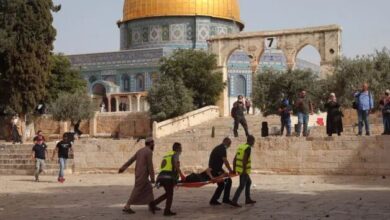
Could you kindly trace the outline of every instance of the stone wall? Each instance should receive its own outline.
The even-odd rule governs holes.
[[[116,136],[117,133],[120,138],[129,137],[141,137],[151,135],[151,125],[150,118],[148,113],[140,113],[118,112],[113,113],[96,113],[96,132],[94,136]]]
[[[345,137],[323,138],[265,138],[258,141],[253,149],[252,166],[255,173],[278,174],[323,175],[390,175],[390,137],[384,136],[378,136],[374,137]],[[139,149],[143,147],[143,142],[136,143],[134,140],[83,140],[75,145],[75,173],[95,172],[116,172],[119,167],[125,162]],[[218,144],[221,140],[211,139],[208,141],[188,138],[187,142],[183,140],[183,152],[181,156],[181,163],[184,170],[188,172],[199,171],[207,167],[209,155],[213,147]],[[154,162],[156,171],[157,171],[163,155],[169,150],[171,146],[165,143],[160,143],[157,139],[154,155]],[[238,141],[234,139],[234,143],[228,153],[229,160],[232,161],[233,157],[238,145]]]
[[[150,117],[147,113],[114,112],[116,113],[96,113],[95,117],[90,120],[81,121],[80,128],[84,135],[92,137],[115,137],[117,132],[119,138],[130,137],[142,137],[151,135]],[[70,125],[70,122],[60,122],[54,121],[48,114],[34,119],[34,131],[42,130],[45,137],[49,140],[55,140],[60,139],[62,134],[73,130]],[[0,117],[0,140],[10,140],[10,119],[7,117]]]

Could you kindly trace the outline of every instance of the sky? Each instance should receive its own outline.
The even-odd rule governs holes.
[[[343,55],[349,57],[372,53],[377,49],[390,48],[390,0],[384,0],[271,0],[240,0],[241,18],[245,25],[245,31],[256,31],[273,30],[337,24],[343,27]],[[61,4],[62,8],[60,12],[54,14],[54,25],[57,30],[57,38],[55,42],[55,51],[67,54],[78,54],[113,51],[119,51],[119,30],[115,22],[121,19],[124,0],[54,0],[54,4]],[[319,54],[312,48],[304,48],[299,57],[319,64]]]

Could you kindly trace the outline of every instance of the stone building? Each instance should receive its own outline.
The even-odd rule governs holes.
[[[88,81],[89,94],[100,104],[104,104],[105,111],[123,111],[142,112],[148,110],[148,105],[146,101],[147,91],[159,77],[159,61],[161,57],[169,55],[172,51],[179,48],[188,49],[202,49],[207,50],[207,40],[212,37],[242,32],[245,24],[241,21],[238,0],[167,0],[163,1],[151,0],[124,0],[123,17],[117,24],[120,31],[120,51],[103,53],[73,55],[69,56],[73,66],[80,69],[84,78]],[[229,61],[229,78],[228,82],[229,94],[233,99],[238,95],[250,96],[252,92],[252,72],[250,68],[250,62],[245,53],[241,51],[235,51]],[[286,62],[281,52],[270,52],[265,54],[261,60],[260,68],[273,68],[279,70],[286,69]],[[298,62],[306,66],[311,66],[303,62]]]

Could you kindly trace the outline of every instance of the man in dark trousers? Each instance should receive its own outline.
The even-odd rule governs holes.
[[[238,101],[235,102],[231,111],[231,115],[234,119],[234,136],[237,137],[238,137],[238,127],[240,123],[243,127],[245,131],[246,136],[248,136],[249,135],[247,123],[245,118],[244,113],[246,110],[242,94],[238,96]]]
[[[242,207],[238,204],[238,200],[241,194],[245,187],[245,194],[246,200],[245,204],[253,204],[257,202],[253,200],[252,201],[250,194],[250,189],[252,182],[250,177],[251,169],[251,149],[253,146],[255,142],[255,140],[254,136],[250,135],[247,138],[247,142],[246,144],[242,144],[238,147],[236,155],[233,164],[235,173],[236,172],[240,175],[240,179],[239,186],[237,189],[232,201],[231,205],[235,207]]]
[[[172,146],[172,151],[167,152],[167,153],[163,158],[161,165],[160,172],[157,178],[157,184],[163,187],[166,193],[160,196],[160,197],[153,201],[151,206],[155,209],[157,205],[161,203],[162,201],[166,200],[166,204],[164,212],[164,216],[173,216],[177,214],[173,212],[172,213],[171,208],[173,201],[174,188],[180,176],[183,182],[186,179],[180,168],[180,161],[179,157],[182,152],[182,145],[179,143],[174,143],[173,148]]]
[[[209,168],[211,169],[211,173],[213,177],[221,176],[223,174],[227,172],[223,169],[223,165],[225,165],[231,175],[233,171],[227,159],[227,150],[231,145],[232,142],[230,138],[226,137],[221,144],[215,147],[212,152],[209,159]],[[226,204],[231,204],[230,196],[230,192],[232,184],[232,180],[229,178],[222,182],[219,182],[216,190],[210,201],[210,205],[222,205],[218,201],[223,191],[224,191],[224,196],[222,202]]]

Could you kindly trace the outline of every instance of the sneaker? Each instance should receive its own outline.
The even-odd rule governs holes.
[[[212,206],[216,206],[221,205],[221,203],[217,201],[210,201],[210,203],[208,203]]]
[[[250,199],[246,201],[247,206],[248,205],[250,204],[254,204],[257,202],[255,201]]]
[[[231,205],[232,201],[230,200],[224,200],[223,203],[226,204]]]
[[[176,213],[169,211],[164,211],[164,216],[175,216],[176,214]]]
[[[240,208],[243,207],[236,202],[231,202],[230,205],[237,208]]]

